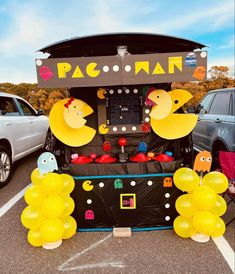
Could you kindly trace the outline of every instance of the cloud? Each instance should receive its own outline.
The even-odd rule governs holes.
[[[218,49],[223,49],[221,50],[230,49],[234,49],[235,38],[234,34],[229,37],[226,37],[228,38],[224,41],[220,42],[222,44],[218,46]]]
[[[0,40],[0,54],[8,55],[12,56],[13,55],[31,54],[38,46],[43,40],[44,30],[46,27],[46,23],[42,23],[39,19],[37,15],[32,11],[25,13],[18,13],[14,15],[14,20],[10,28],[8,36],[4,39]]]

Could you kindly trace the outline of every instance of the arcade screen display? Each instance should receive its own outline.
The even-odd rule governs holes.
[[[135,94],[133,95],[126,95],[122,96],[118,95],[115,95],[108,97],[107,115],[107,119],[109,123],[109,125],[114,125],[135,124],[140,124],[142,117],[142,109],[141,100],[140,96],[139,96]]]
[[[106,95],[104,100],[98,100],[98,125],[105,125],[109,129],[108,134],[136,133],[147,133],[151,131],[151,128],[149,124],[150,119],[149,115],[150,111],[150,107],[145,104],[145,95],[144,95],[141,87],[119,87],[115,88],[106,88]]]

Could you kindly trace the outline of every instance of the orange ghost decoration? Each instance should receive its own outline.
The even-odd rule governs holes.
[[[204,66],[198,66],[194,71],[193,76],[195,79],[200,81],[204,80],[204,79],[206,75],[206,70]]]
[[[172,178],[170,177],[166,177],[165,179],[164,177],[163,186],[164,187],[172,187]]]
[[[198,153],[195,159],[194,164],[193,170],[195,171],[202,172],[200,171],[205,172],[205,171],[209,172],[211,167],[212,161],[212,157],[210,152],[206,151],[200,151],[202,152]]]

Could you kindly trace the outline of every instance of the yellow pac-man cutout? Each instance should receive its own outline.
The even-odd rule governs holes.
[[[197,121],[197,115],[191,114],[170,114],[170,115],[165,118],[166,119],[159,120],[151,119],[150,122],[152,128],[155,133],[161,137],[167,139],[171,140],[180,138],[185,136],[191,132],[196,125]]]
[[[83,118],[93,113],[93,109],[89,105],[82,101],[77,99],[63,99],[55,104],[52,108],[49,115],[49,119],[50,127],[52,132],[60,141],[69,146],[75,147],[82,146],[90,142],[94,137],[96,133],[96,130],[92,128],[85,125],[86,121],[87,120],[83,119]]]
[[[102,88],[99,88],[97,92],[97,97],[102,100],[103,99],[105,99],[106,90]]]
[[[109,129],[106,124],[101,124],[99,127],[99,133],[104,135],[108,133],[109,131]]]
[[[176,89],[178,90],[173,90],[167,93],[171,96],[172,100],[172,108],[171,113],[175,112],[175,111],[181,107],[193,97],[191,93],[185,90],[181,89]]]
[[[163,90],[154,90],[149,94],[148,99],[155,103],[151,111],[150,116],[151,117],[157,120],[160,120],[166,117],[170,114],[172,107],[172,99],[168,92],[167,92]]]
[[[89,180],[87,180],[83,182],[82,186],[85,191],[89,191],[93,190],[94,186],[93,184],[92,186],[92,182]]]
[[[174,114],[174,112],[181,107],[188,101],[193,97],[189,92],[185,90],[179,89],[180,90],[175,90],[168,92],[161,90],[154,90],[149,94],[148,98],[155,103],[150,113],[150,118],[151,116],[150,123],[152,128],[155,133],[161,137],[167,139],[175,139],[180,138],[185,136],[191,132],[195,126],[197,122],[197,115],[193,114]]]
[[[64,118],[66,123],[72,128],[80,128],[84,126],[86,122],[86,121],[83,117],[83,111],[84,103],[80,100],[73,99],[70,103],[69,105],[68,102],[66,107],[64,107]]]

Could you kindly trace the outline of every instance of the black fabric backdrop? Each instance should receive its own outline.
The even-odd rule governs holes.
[[[102,147],[103,141],[109,141],[112,147],[108,154],[117,158],[120,151],[118,144],[118,139],[124,136],[127,140],[127,145],[125,151],[129,157],[133,156],[137,153],[139,142],[142,141],[146,143],[148,147],[147,151],[151,151],[157,154],[167,150],[172,152],[176,161],[165,163],[154,161],[143,163],[133,163],[128,160],[126,163],[98,164],[94,162],[85,165],[77,164],[70,164],[66,169],[69,174],[73,175],[76,179],[75,189],[71,194],[75,202],[75,208],[73,215],[77,221],[79,228],[109,228],[117,226],[140,227],[155,227],[172,225],[174,218],[178,215],[175,209],[175,201],[181,193],[174,185],[171,187],[163,187],[163,179],[170,176],[163,173],[171,173],[170,177],[182,165],[191,167],[192,161],[192,140],[190,135],[180,139],[170,140],[162,139],[153,132],[150,133],[113,135],[102,135],[96,134],[93,140],[88,144],[84,146],[76,148],[71,148],[67,147],[64,151],[70,162],[70,154],[75,153],[88,156],[91,153],[95,153],[99,156],[108,153],[103,151]],[[88,103],[93,108],[94,113],[87,117],[87,125],[97,130],[97,110],[96,89],[92,88],[75,88],[70,90],[71,95]],[[121,209],[120,204],[121,194],[128,194],[135,195],[136,199],[136,209]],[[91,191],[85,191],[82,186],[83,182],[89,179],[94,187]],[[113,182],[121,176],[122,188],[115,188]],[[92,210],[95,219],[89,219],[85,218],[86,210]],[[135,181],[135,186],[131,185],[131,181]],[[148,185],[148,181],[152,181],[152,185]],[[78,178],[81,176],[88,176],[81,179]],[[100,187],[101,181],[105,186]],[[166,198],[167,192],[171,196]],[[89,199],[92,203],[87,203]],[[96,176],[94,179],[90,176]]]
[[[178,215],[175,209],[175,201],[181,193],[179,190],[174,187],[163,187],[163,181],[166,176],[160,177],[151,177],[129,178],[121,178],[123,188],[115,188],[115,178],[106,179],[102,178],[96,179],[90,179],[95,187],[90,191],[85,191],[82,186],[83,182],[87,179],[76,180],[76,187],[72,194],[75,201],[76,206],[72,216],[77,220],[78,228],[107,228],[124,226],[131,227],[148,227],[171,226],[175,217]],[[136,194],[136,209],[121,209],[120,204],[121,194]],[[95,219],[86,219],[85,216],[87,210],[92,210]],[[137,184],[132,187],[131,183],[133,181]],[[152,185],[148,185],[148,181],[152,181]],[[103,183],[103,187],[100,187],[100,183]],[[87,203],[90,199],[92,203]],[[166,196],[167,192],[170,197]]]

